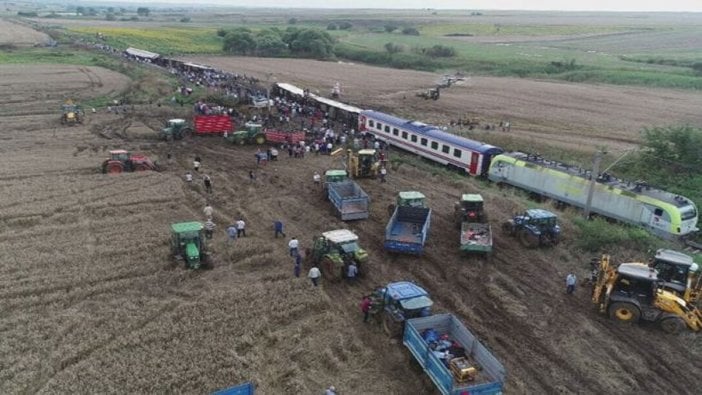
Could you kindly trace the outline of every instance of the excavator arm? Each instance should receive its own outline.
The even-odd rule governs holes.
[[[611,267],[610,260],[610,256],[605,254],[600,259],[596,269],[597,273],[596,280],[593,285],[592,302],[597,305],[601,313],[606,313],[608,298],[617,277],[616,271]]]

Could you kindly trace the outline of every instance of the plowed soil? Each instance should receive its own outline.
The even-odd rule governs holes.
[[[22,67],[2,68],[4,90],[14,97],[3,103],[0,181],[0,324],[0,393],[204,393],[246,380],[256,381],[259,393],[312,394],[332,384],[345,394],[431,394],[436,390],[399,341],[386,337],[376,324],[363,324],[358,307],[360,297],[378,285],[395,280],[415,280],[431,292],[437,310],[456,313],[507,367],[507,393],[696,393],[701,347],[693,334],[666,336],[653,326],[620,327],[593,311],[586,287],[569,296],[564,293],[564,277],[569,270],[585,277],[589,258],[574,251],[570,213],[563,213],[566,241],[555,249],[523,250],[510,238],[496,231],[493,259],[461,256],[458,251],[458,233],[451,218],[455,198],[463,192],[482,192],[494,227],[526,203],[521,193],[438,171],[435,167],[402,165],[390,171],[387,184],[370,179],[358,181],[372,198],[370,219],[346,224],[338,220],[311,181],[313,172],[340,166],[337,158],[317,155],[298,160],[281,155],[280,161],[256,168],[254,157],[256,147],[226,145],[221,138],[193,138],[177,143],[160,142],[144,133],[144,127],[177,115],[189,117],[178,109],[143,108],[123,115],[89,114],[84,125],[60,126],[58,104],[70,87],[86,100],[95,75],[101,76],[105,90],[125,87],[127,79],[95,67],[84,73],[67,66]],[[308,248],[314,234],[344,226],[356,231],[371,257],[364,277],[355,285],[325,281],[317,289],[305,278],[294,278],[286,241],[294,235]],[[422,190],[434,211],[426,253],[423,257],[393,256],[381,250],[388,205],[401,190]],[[214,206],[217,229],[210,245],[216,257],[212,270],[191,271],[175,266],[169,256],[169,223],[186,220],[203,220],[202,208],[208,200]],[[163,164],[162,172],[127,173],[112,177],[98,173],[98,165],[116,147],[144,153]],[[203,160],[202,172],[213,177],[214,194],[205,194],[199,173],[191,186],[181,179],[197,153]],[[224,230],[237,217],[247,220],[247,237],[228,243]],[[274,239],[272,224],[276,218],[285,222],[287,238]],[[369,105],[396,100],[368,94]],[[318,70],[318,87],[326,85],[325,76]],[[258,179],[249,181],[248,171],[254,170]],[[416,73],[414,87],[422,86]]]
[[[18,47],[25,47],[45,44],[49,42],[50,40],[49,36],[43,33],[25,26],[2,19],[0,19],[0,45],[12,45]]]

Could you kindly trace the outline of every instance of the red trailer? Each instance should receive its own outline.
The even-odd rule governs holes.
[[[194,118],[195,134],[202,135],[219,134],[223,134],[224,132],[231,133],[234,131],[234,126],[229,115],[196,115]]]
[[[282,143],[297,144],[301,141],[305,140],[305,131],[286,131],[271,129],[265,129],[264,132],[267,142],[278,143]]]

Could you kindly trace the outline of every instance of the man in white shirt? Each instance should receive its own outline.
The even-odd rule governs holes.
[[[321,176],[316,170],[313,176],[314,185],[317,187],[321,184]]]
[[[203,211],[207,219],[212,219],[213,214],[213,210],[212,206],[208,203],[204,208]]]
[[[315,266],[313,266],[310,270],[308,274],[308,276],[311,280],[314,286],[318,286],[318,282],[321,277],[321,273],[319,269]]]
[[[244,223],[243,219],[240,219],[236,222],[237,232],[237,237],[244,237],[246,236],[245,231],[245,221]]]
[[[294,237],[293,236],[288,245],[289,247],[290,256],[294,257],[298,255],[298,253],[299,241]]]

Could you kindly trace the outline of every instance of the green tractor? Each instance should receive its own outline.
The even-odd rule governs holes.
[[[261,145],[266,142],[266,137],[262,130],[263,128],[261,124],[250,122],[245,123],[245,129],[236,131],[226,137],[231,143],[239,145],[250,144],[254,144]]]
[[[368,259],[368,253],[358,245],[358,236],[349,230],[345,229],[336,230],[325,232],[320,236],[313,239],[313,249],[307,253],[313,263],[318,265],[326,278],[332,281],[338,281],[346,277],[347,269],[351,262],[355,262],[360,276],[363,272],[362,266]]]
[[[167,122],[167,126],[161,130],[160,135],[161,139],[166,141],[173,140],[180,140],[187,136],[192,135],[192,129],[187,123],[184,119],[172,119]]]
[[[326,193],[327,188],[330,183],[343,182],[348,178],[348,174],[346,170],[327,170],[324,175],[323,185],[323,189]]]
[[[204,266],[208,266],[210,262],[209,252],[207,252],[206,244],[204,240],[204,227],[202,223],[198,222],[184,222],[171,224],[171,252],[178,263],[184,262],[186,268],[194,269],[198,269]]]

